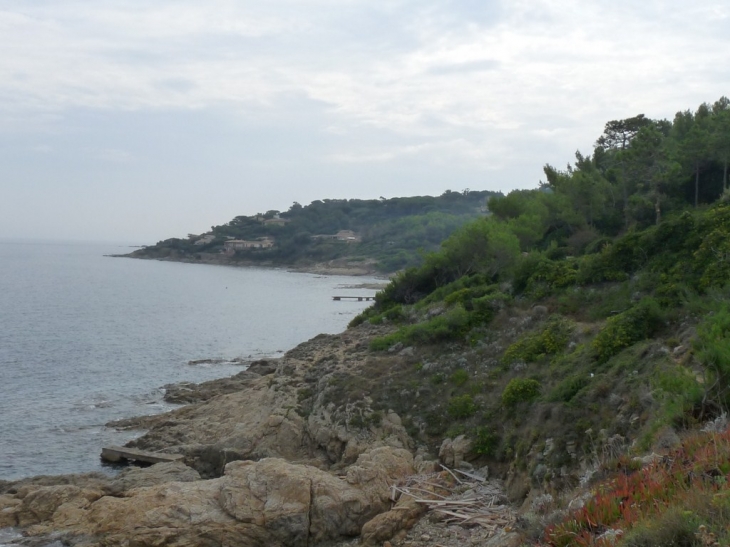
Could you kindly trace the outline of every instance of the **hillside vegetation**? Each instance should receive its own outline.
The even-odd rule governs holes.
[[[475,220],[455,232],[419,266],[400,272],[351,326],[366,322],[390,327],[371,342],[373,383],[353,385],[354,379],[340,379],[352,405],[354,387],[367,394],[371,412],[362,415],[366,423],[388,409],[396,410],[415,439],[437,448],[443,438],[464,435],[471,443],[471,460],[504,473],[511,498],[533,504],[523,527],[530,541],[553,545],[726,545],[730,543],[730,455],[725,417],[730,401],[730,193],[728,189],[728,160],[730,156],[730,100],[725,99],[677,114],[673,120],[650,120],[642,115],[607,123],[591,155],[576,154],[576,162],[563,170],[547,165],[543,187],[489,198],[491,216]],[[599,495],[577,512],[567,511],[568,491],[586,484],[600,484]],[[382,363],[411,346],[412,365],[389,368]],[[631,459],[653,451],[660,455],[643,461]]]
[[[193,261],[214,258],[227,263],[255,263],[273,265],[300,266],[340,259],[356,262],[370,261],[380,272],[392,272],[404,267],[419,264],[424,252],[436,250],[442,241],[468,221],[485,214],[487,200],[494,192],[465,190],[461,192],[447,191],[439,197],[426,196],[371,200],[343,199],[317,200],[306,206],[294,203],[287,212],[272,211],[252,216],[238,216],[226,224],[211,227],[211,231],[205,234],[164,240],[135,252],[131,256],[142,258],[156,258]],[[273,243],[272,247],[244,249],[223,255],[225,242],[231,240],[255,241],[267,238]],[[352,231],[350,239],[333,237],[342,231]]]

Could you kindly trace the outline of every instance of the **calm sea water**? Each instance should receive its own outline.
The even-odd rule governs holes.
[[[190,360],[252,358],[276,355],[319,333],[341,332],[352,317],[367,305],[363,302],[333,302],[332,294],[374,295],[373,290],[353,289],[352,285],[376,281],[372,279],[302,274],[276,270],[187,264],[104,257],[129,252],[129,248],[112,244],[80,244],[0,241],[0,479],[14,479],[26,476],[103,470],[98,456],[103,445],[125,443],[134,433],[120,433],[105,427],[105,422],[124,417],[161,412],[173,407],[162,402],[162,385],[183,381],[202,381],[237,373],[244,368],[235,364],[189,365]]]

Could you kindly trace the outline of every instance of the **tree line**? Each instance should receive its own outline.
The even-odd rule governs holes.
[[[306,206],[296,202],[286,211],[271,210],[251,216],[241,215],[224,224],[210,227],[210,241],[202,245],[196,243],[200,236],[168,239],[135,252],[134,256],[181,259],[194,259],[205,254],[220,254],[226,241],[232,239],[253,240],[268,237],[276,241],[272,248],[239,251],[228,259],[232,262],[249,261],[287,265],[330,260],[344,257],[354,259],[374,259],[380,271],[389,272],[420,263],[424,253],[438,249],[442,241],[470,220],[485,214],[487,199],[497,193],[486,191],[472,191],[467,189],[460,191],[447,190],[439,196],[421,196],[366,200],[352,199],[332,199],[316,200]],[[333,235],[342,230],[350,230],[356,233],[360,241],[356,244],[312,236]],[[282,219],[282,223],[265,223],[274,218]]]

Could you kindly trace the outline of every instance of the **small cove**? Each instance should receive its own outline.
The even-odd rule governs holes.
[[[135,434],[108,429],[103,424],[119,418],[162,412],[172,407],[162,401],[162,385],[186,381],[198,382],[239,373],[244,367],[230,360],[275,356],[320,333],[342,332],[351,318],[369,304],[364,301],[332,301],[333,293],[373,296],[376,290],[362,287],[379,279],[290,273],[283,270],[198,265],[104,257],[126,252],[129,247],[111,244],[0,241],[0,479],[9,480],[34,475],[104,470],[98,458],[103,444],[122,444]],[[221,360],[194,364],[190,360]]]

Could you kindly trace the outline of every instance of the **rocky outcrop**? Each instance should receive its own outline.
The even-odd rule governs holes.
[[[289,352],[282,359],[255,361],[248,370],[231,378],[211,381],[197,386],[183,385],[169,391],[178,399],[194,403],[166,414],[120,421],[109,425],[121,428],[148,429],[147,433],[129,444],[136,448],[186,455],[185,463],[196,469],[204,478],[219,477],[230,461],[280,458],[324,469],[337,468],[352,464],[364,452],[375,447],[409,448],[412,442],[396,412],[383,413],[377,421],[369,418],[375,413],[369,408],[348,404],[349,397],[337,393],[339,379],[348,374],[356,374],[366,354],[365,336],[348,333],[340,336],[321,335]]]
[[[65,542],[72,544],[101,544],[106,546],[151,545],[192,546],[236,544],[250,546],[265,545],[304,546],[315,542],[355,536],[366,522],[390,507],[390,483],[413,472],[413,457],[408,451],[390,448],[378,448],[362,454],[343,476],[336,476],[311,466],[295,464],[276,458],[228,463],[221,478],[184,482],[175,481],[144,487],[136,487],[128,481],[129,488],[112,495],[104,495],[102,491],[70,485],[44,486],[29,485],[14,495],[0,496],[0,511],[2,526],[22,526],[31,537],[61,533]],[[165,476],[169,473],[170,464],[157,464],[150,476]]]
[[[223,378],[200,383],[183,382],[164,386],[165,392],[164,398],[166,402],[177,404],[189,404],[207,401],[219,395],[237,392],[247,388],[258,378],[275,373],[277,366],[276,360],[258,360],[248,364],[246,370],[228,378]],[[205,362],[210,360],[201,360],[196,362]]]
[[[367,546],[381,545],[383,542],[392,538],[401,531],[410,529],[426,512],[427,508],[425,504],[416,502],[415,498],[408,496],[402,496],[391,510],[382,513],[376,516],[365,524],[361,531],[362,543]]]
[[[156,464],[149,467],[130,467],[121,472],[115,479],[111,481],[110,490],[113,495],[120,495],[127,491],[135,488],[146,487],[173,482],[191,482],[201,480],[200,473],[180,462],[166,462]]]
[[[122,420],[109,426],[148,430],[129,444],[135,448],[184,455],[183,461],[123,470],[116,478],[99,475],[41,477],[16,483],[0,483],[0,526],[20,527],[25,536],[47,542],[62,541],[64,545],[143,546],[308,545],[345,540],[361,534],[367,544],[379,544],[413,525],[424,512],[424,506],[405,496],[397,500],[392,485],[409,475],[439,471],[427,446],[420,446],[414,459],[415,445],[404,424],[415,430],[421,427],[401,402],[403,390],[390,385],[393,371],[416,368],[418,355],[374,356],[368,349],[368,339],[386,332],[388,327],[365,325],[336,336],[321,335],[278,358],[252,363],[249,369],[231,378],[192,385],[168,386],[168,397],[190,404],[163,415]],[[462,435],[442,445],[441,461],[450,467],[474,472],[468,462],[474,457],[469,441]],[[392,401],[402,415],[389,408]]]
[[[472,443],[465,435],[460,435],[453,439],[444,439],[439,451],[439,460],[448,467],[460,467],[470,459],[474,459],[474,454],[471,453]]]

